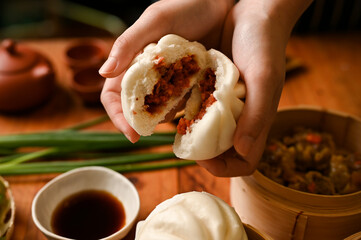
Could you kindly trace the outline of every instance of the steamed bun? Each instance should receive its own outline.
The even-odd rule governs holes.
[[[137,228],[136,236],[135,240],[224,240],[246,240],[248,239],[241,221],[235,210],[222,200],[215,196],[205,192],[189,192],[176,195],[174,197],[163,202],[156,207],[144,221],[138,223]]]

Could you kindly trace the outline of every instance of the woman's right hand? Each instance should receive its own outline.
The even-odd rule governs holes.
[[[227,177],[249,175],[254,172],[262,155],[269,130],[275,116],[282,90],[285,77],[285,51],[291,31],[298,18],[311,2],[311,0],[279,0],[265,1],[241,0],[230,12],[225,25],[221,51],[233,57],[233,61],[240,71],[246,86],[246,99],[243,111],[238,121],[234,139],[234,148],[219,156],[214,159],[203,161],[197,162],[214,175]]]

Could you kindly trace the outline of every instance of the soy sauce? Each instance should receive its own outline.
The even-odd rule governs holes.
[[[51,223],[53,232],[61,236],[81,240],[94,240],[106,237],[114,233],[120,229],[125,225],[125,212],[122,203],[115,197],[111,194],[105,191],[93,190],[87,190],[71,195],[60,202],[53,213]]]

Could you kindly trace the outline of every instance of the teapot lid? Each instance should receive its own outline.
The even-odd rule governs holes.
[[[26,70],[31,67],[37,62],[38,54],[30,49],[20,45],[16,44],[16,42],[10,39],[6,39],[1,42],[0,48],[0,73],[14,73]]]

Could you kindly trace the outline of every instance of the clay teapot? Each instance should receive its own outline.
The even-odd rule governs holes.
[[[53,68],[51,64],[47,58],[39,53],[21,44],[17,44],[15,41],[8,39],[2,41],[0,48],[0,111],[5,112],[18,112],[31,109],[47,101],[52,94],[55,84],[55,76]]]

